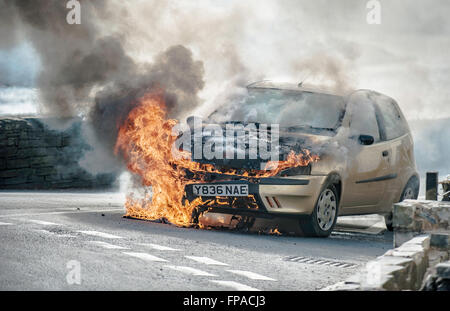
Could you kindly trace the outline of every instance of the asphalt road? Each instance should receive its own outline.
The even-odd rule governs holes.
[[[392,234],[371,235],[338,232],[325,239],[247,233],[231,231],[181,228],[166,224],[123,218],[123,195],[115,193],[7,192],[0,192],[0,290],[229,290],[318,290],[345,279],[363,267],[366,262],[382,254],[392,247]],[[373,222],[370,217],[361,220],[370,226]]]

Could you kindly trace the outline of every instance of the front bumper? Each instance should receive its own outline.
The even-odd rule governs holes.
[[[302,175],[292,177],[275,178],[277,177],[244,180],[216,180],[212,182],[196,183],[194,184],[212,184],[216,183],[225,184],[247,184],[249,188],[249,195],[257,203],[250,206],[239,201],[234,205],[215,202],[214,197],[202,197],[202,200],[209,203],[200,207],[211,212],[230,214],[245,215],[270,218],[274,217],[300,215],[310,215],[313,210],[320,191],[327,176],[320,176]],[[198,197],[193,192],[193,184],[186,185],[186,195],[188,200],[191,201]],[[234,197],[225,197],[231,199]],[[240,200],[240,198],[235,199]]]

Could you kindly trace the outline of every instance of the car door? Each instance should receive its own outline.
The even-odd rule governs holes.
[[[386,187],[384,193],[384,199],[379,206],[379,212],[388,211],[392,210],[392,203],[399,200],[403,187],[406,182],[403,172],[407,171],[406,164],[411,163],[412,147],[412,141],[409,135],[409,129],[403,115],[394,100],[381,94],[373,94],[371,97],[375,104],[377,119],[379,124],[381,139],[385,142],[386,146],[387,174],[390,178],[386,180]]]
[[[378,209],[379,204],[383,200],[387,183],[390,177],[388,157],[390,153],[389,142],[383,141],[380,132],[375,106],[370,98],[361,93],[355,93],[349,100],[347,110],[350,115],[349,124],[349,136],[348,147],[349,151],[347,167],[347,171],[348,175],[345,179],[345,189],[342,200],[342,207],[344,212],[359,213],[370,213]],[[369,144],[363,144],[359,139],[361,135],[365,135],[373,137],[373,143]]]

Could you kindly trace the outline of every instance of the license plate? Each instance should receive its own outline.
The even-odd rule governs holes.
[[[194,195],[201,196],[249,196],[248,188],[248,184],[193,184],[193,191]]]

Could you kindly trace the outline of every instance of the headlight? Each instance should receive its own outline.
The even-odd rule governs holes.
[[[306,166],[300,166],[286,169],[282,171],[278,174],[281,177],[293,176],[300,175],[310,175],[311,173],[311,164],[310,164]]]

